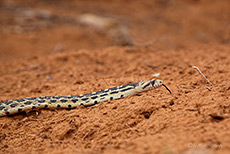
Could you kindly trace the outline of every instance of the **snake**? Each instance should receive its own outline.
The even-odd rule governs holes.
[[[135,83],[134,83],[118,86],[111,88],[87,94],[71,96],[51,96],[31,97],[25,98],[12,100],[8,100],[0,102],[0,117],[3,116],[7,116],[16,114],[22,112],[37,109],[42,109],[46,108],[51,109],[65,108],[70,109],[75,108],[78,106],[93,106],[101,102],[106,101],[118,99],[137,94],[142,92],[147,91],[163,86],[172,94],[168,87],[164,84],[162,80],[157,79],[154,79],[150,80],[142,81]]]

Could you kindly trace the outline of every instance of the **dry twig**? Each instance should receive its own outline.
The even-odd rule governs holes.
[[[194,66],[192,67],[196,69],[197,69],[199,73],[203,76],[208,83],[212,85],[212,84],[203,73],[202,73],[198,67]]]

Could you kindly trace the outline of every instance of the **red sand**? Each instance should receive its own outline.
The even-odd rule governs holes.
[[[121,1],[72,1],[68,2],[62,1],[37,1],[30,4],[28,1],[0,2],[0,27],[1,31],[0,39],[1,43],[0,48],[0,101],[19,98],[37,96],[75,95],[88,93],[120,85],[151,79],[153,74],[160,73],[159,78],[163,80],[173,93],[173,98],[163,87],[134,96],[112,101],[100,103],[97,107],[81,107],[71,110],[46,110],[32,111],[14,116],[0,118],[0,153],[152,153],[196,153],[206,149],[206,153],[230,153],[230,71],[229,24],[228,20],[229,6],[229,1],[208,1],[190,0],[185,2],[177,0],[172,2],[166,0],[125,2]],[[88,12],[111,17],[123,22],[129,29],[132,38],[137,45],[126,47],[110,46],[114,43],[105,35],[93,29],[69,22],[62,22],[59,18],[55,20],[46,20],[38,18],[29,19],[24,23],[20,14],[15,10],[16,6],[48,10],[56,15],[64,14],[70,17]],[[197,66],[213,84],[208,83],[196,69],[191,66]],[[139,45],[151,39],[156,40],[148,46]],[[12,10],[8,8],[14,6]]]

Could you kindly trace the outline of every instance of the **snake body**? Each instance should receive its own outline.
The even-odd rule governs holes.
[[[81,105],[85,106],[89,106],[97,104],[100,102],[117,99],[125,97],[136,94],[141,92],[150,90],[161,86],[163,85],[171,94],[171,92],[163,83],[163,81],[156,79],[151,79],[153,80],[142,81],[125,85],[123,85],[96,92],[91,93],[82,95],[70,96],[53,96],[33,97],[11,100],[0,102],[0,116],[3,116],[10,115],[34,109],[49,108],[49,109],[60,108],[74,108]]]

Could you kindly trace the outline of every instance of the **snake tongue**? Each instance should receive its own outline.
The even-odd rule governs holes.
[[[164,84],[162,84],[169,92],[172,96],[172,93],[168,87]]]

